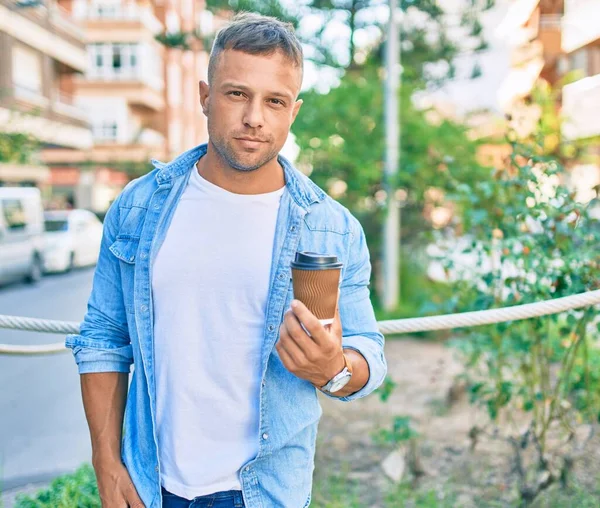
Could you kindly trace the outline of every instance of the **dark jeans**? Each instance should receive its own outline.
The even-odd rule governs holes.
[[[245,506],[243,501],[242,492],[239,490],[234,490],[219,492],[204,496],[200,496],[190,500],[177,496],[162,488],[162,494],[163,508],[242,508]]]

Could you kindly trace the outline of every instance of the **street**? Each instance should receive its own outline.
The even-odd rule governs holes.
[[[60,354],[36,356],[0,356],[0,492],[28,483],[45,481],[65,472],[74,470],[82,463],[90,460],[91,447],[80,394],[79,375],[72,355],[70,351]],[[16,284],[0,288],[0,314],[74,321],[81,321],[84,315],[93,277],[94,268],[86,268],[67,274],[47,276],[37,285]],[[44,333],[26,332],[0,329],[0,343],[19,344],[43,344],[64,341],[64,336]]]

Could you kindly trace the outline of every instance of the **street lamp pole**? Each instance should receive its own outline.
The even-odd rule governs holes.
[[[400,210],[395,182],[398,170],[400,155],[399,93],[400,77],[399,29],[397,21],[397,0],[389,0],[390,10],[386,47],[386,58],[385,109],[386,153],[384,182],[387,198],[387,211],[383,233],[384,238],[383,261],[383,305],[385,310],[390,311],[397,307],[400,295],[400,278],[399,274],[400,256]]]

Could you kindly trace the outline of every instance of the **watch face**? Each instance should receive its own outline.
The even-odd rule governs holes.
[[[333,382],[331,387],[329,391],[332,393],[336,392],[342,389],[350,380],[352,376],[351,372],[346,372],[343,377]]]

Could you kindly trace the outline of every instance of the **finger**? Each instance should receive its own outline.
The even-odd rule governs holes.
[[[303,303],[298,300],[293,300],[291,304],[291,309],[300,322],[308,332],[314,341],[318,344],[322,344],[327,338],[327,332],[319,320]]]
[[[279,356],[284,366],[287,370],[291,372],[296,367],[293,360],[279,341],[276,346]]]
[[[306,358],[303,352],[299,347],[288,334],[287,328],[280,333],[280,338],[278,343],[282,349],[284,349],[295,365],[301,365],[306,362]]]
[[[318,351],[318,347],[314,340],[308,335],[297,318],[292,311],[288,311],[284,317],[284,325],[291,340],[293,340],[302,351],[304,355],[307,359],[313,358]]]
[[[125,493],[128,506],[131,508],[145,508],[145,506],[138,494],[133,483],[130,483],[127,488]]]

